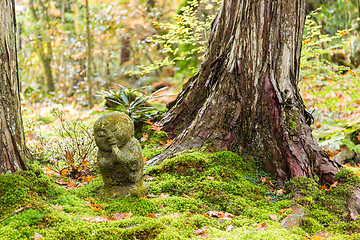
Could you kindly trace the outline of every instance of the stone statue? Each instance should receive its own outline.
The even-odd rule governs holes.
[[[144,165],[140,143],[134,137],[134,124],[130,117],[123,113],[117,112],[113,112],[102,116],[95,122],[94,129],[95,140],[98,147],[99,147],[97,159],[98,166],[102,175],[106,191],[110,192],[114,196],[132,195],[138,197],[144,196],[146,193],[146,188],[143,184],[143,169]]]

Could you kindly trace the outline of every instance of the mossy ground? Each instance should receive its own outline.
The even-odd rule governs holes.
[[[76,189],[65,189],[54,184],[51,178],[45,176],[37,170],[30,172],[19,172],[13,175],[0,175],[0,221],[14,213],[19,208],[43,203],[36,207],[24,210],[5,220],[0,223],[0,239],[33,239],[35,233],[41,234],[46,239],[199,239],[193,232],[204,227],[208,227],[205,233],[209,235],[208,239],[309,239],[307,233],[311,235],[324,231],[329,234],[335,234],[328,239],[360,239],[360,221],[350,221],[345,199],[351,192],[351,187],[359,184],[360,180],[351,169],[345,169],[339,172],[338,177],[339,185],[330,191],[320,190],[314,181],[309,179],[294,179],[287,184],[287,191],[301,192],[301,199],[290,200],[292,194],[284,195],[271,188],[269,181],[262,183],[254,159],[249,156],[240,156],[231,152],[218,152],[207,154],[191,151],[167,160],[160,165],[146,170],[150,194],[154,197],[139,199],[128,196],[120,199],[110,199],[101,194],[102,184],[101,176],[90,183]],[[300,228],[295,228],[291,231],[281,228],[281,220],[291,213],[290,207],[296,203],[305,207],[306,215]],[[81,218],[95,219],[100,216],[109,216],[115,213],[133,213],[129,219],[101,222],[85,220]],[[231,221],[208,216],[209,211],[227,212],[235,216]],[[89,198],[98,205],[97,209],[89,207]],[[278,215],[278,220],[271,220],[269,215]],[[267,227],[263,230],[257,228],[264,222]],[[229,225],[234,227],[227,231]]]

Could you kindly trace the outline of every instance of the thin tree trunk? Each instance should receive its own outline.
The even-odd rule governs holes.
[[[47,10],[42,13],[41,20],[39,17],[36,11],[34,4],[34,0],[29,1],[29,6],[32,14],[34,18],[37,22],[41,21],[42,27],[42,33],[41,31],[37,33],[38,38],[40,42],[39,48],[38,49],[38,53],[43,65],[44,71],[44,75],[46,82],[47,93],[48,92],[54,92],[55,90],[55,85],[52,72],[51,64],[52,58],[52,54],[51,39],[47,36],[46,35],[47,29],[49,29],[49,19],[48,10]],[[41,5],[42,9],[46,9],[43,2],[39,1],[37,2]],[[45,35],[45,39],[44,41],[44,37]]]
[[[92,96],[93,98],[92,89],[92,82],[91,67],[92,61],[91,46],[90,25],[89,11],[89,7],[88,0],[85,1],[86,5],[86,25],[87,45],[87,77],[88,93],[87,91],[88,99],[88,104],[89,108],[92,108],[93,104]]]
[[[19,94],[20,90],[20,86],[18,76],[17,53],[16,46],[16,32],[15,28],[16,24],[15,17],[15,5],[14,0],[0,0],[0,92],[1,96],[0,101],[0,174],[12,173],[18,170],[27,170],[28,168],[25,162],[25,141],[21,114],[20,105],[20,98]]]
[[[150,166],[163,161],[166,157],[182,150],[201,147],[206,143],[212,144],[214,150],[228,150],[245,152],[254,155],[261,161],[264,168],[276,176],[280,185],[288,178],[301,176],[313,178],[315,173],[323,183],[332,183],[339,166],[330,160],[313,139],[309,125],[311,118],[306,111],[297,86],[299,71],[301,44],[305,14],[305,0],[261,0],[257,1],[237,0],[224,0],[212,27],[207,55],[200,71],[186,83],[176,102],[163,119],[163,126],[170,136],[177,136],[173,143],[165,152],[149,161]]]

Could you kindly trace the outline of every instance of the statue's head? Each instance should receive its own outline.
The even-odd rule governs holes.
[[[120,147],[124,146],[134,135],[134,124],[130,117],[123,113],[119,112],[109,113],[104,115],[97,119],[94,126],[94,134],[96,143],[99,148],[104,151],[111,151],[113,145]]]

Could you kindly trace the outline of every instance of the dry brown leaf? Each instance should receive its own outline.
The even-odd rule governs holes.
[[[191,233],[195,233],[193,234],[198,235],[206,232],[208,228],[208,226],[204,226],[203,228],[196,230]]]
[[[269,214],[270,219],[273,221],[277,221],[278,219],[278,215],[274,214]]]
[[[131,212],[127,213],[121,213],[121,214],[117,212],[115,212],[110,219],[113,220],[121,220],[129,218],[133,215]]]
[[[148,140],[149,134],[147,133],[143,133],[143,134],[140,140],[142,142],[144,142]]]
[[[62,209],[63,211],[63,207],[60,205],[55,205],[54,208],[61,211]]]
[[[162,128],[160,124],[161,123],[155,122],[157,123],[152,124],[152,128],[150,128],[156,132],[160,132]]]
[[[210,234],[204,233],[196,236],[199,238],[209,238],[210,236]]]
[[[161,193],[162,194],[158,197],[161,199],[170,197],[170,195],[168,195]]]
[[[278,192],[276,193],[278,193],[282,195],[286,192],[284,189],[280,189],[276,191]]]
[[[151,194],[149,194],[147,195],[145,196],[149,198],[155,198],[159,196],[157,195]]]

